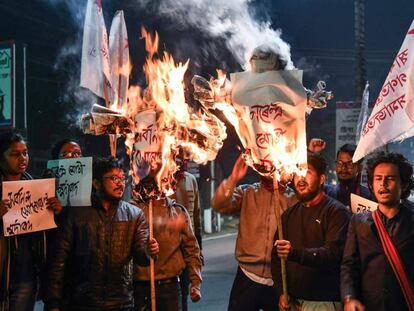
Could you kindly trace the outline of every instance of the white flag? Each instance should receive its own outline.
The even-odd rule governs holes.
[[[412,129],[414,125],[414,20],[406,36],[401,48],[396,57],[392,65],[386,80],[381,90],[372,112],[366,124],[352,160],[355,162],[376,149],[392,141],[402,137],[407,138],[409,133],[414,133]]]
[[[81,77],[80,86],[90,89],[93,93],[102,98],[106,98],[105,93],[109,95],[110,73],[108,43],[108,38],[103,16],[101,0],[88,0],[85,18],[82,50]],[[109,88],[105,91],[106,86]]]
[[[366,83],[362,98],[360,111],[356,130],[356,143],[357,145],[362,135],[363,130],[366,124],[368,118],[369,108],[369,84],[367,81]]]
[[[114,91],[110,94],[112,98],[111,103],[117,103],[117,107],[120,108],[126,101],[129,82],[130,65],[129,64],[129,53],[127,29],[125,23],[123,11],[117,11],[113,19],[110,31],[109,42],[109,48],[111,72],[111,85]]]

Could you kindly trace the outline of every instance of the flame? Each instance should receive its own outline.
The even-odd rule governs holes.
[[[292,138],[284,135],[287,132],[282,127],[278,128],[273,123],[258,122],[255,124],[249,117],[251,111],[248,106],[235,105],[230,103],[223,99],[223,96],[219,96],[218,101],[214,103],[214,108],[222,111],[227,120],[233,125],[246,151],[243,156],[246,163],[260,174],[264,176],[275,176],[278,181],[285,181],[291,179],[294,173],[302,176],[306,175],[306,140],[305,133],[300,133]],[[220,70],[217,70],[218,79],[210,79],[210,84],[215,94],[221,94],[226,80],[226,73]],[[293,93],[287,88],[283,86],[285,93]],[[257,142],[261,140],[262,144]],[[284,109],[291,109],[285,107]],[[284,122],[289,123],[290,121]]]
[[[175,158],[181,148],[185,157],[200,164],[204,164],[210,160],[214,160],[226,137],[226,129],[223,122],[207,111],[199,112],[194,112],[185,101],[185,92],[184,77],[189,64],[189,59],[184,63],[180,62],[176,63],[172,56],[166,52],[158,55],[159,38],[156,32],[154,37],[142,27],[141,32],[148,53],[144,67],[147,83],[147,87],[141,96],[142,91],[137,87],[131,87],[128,94],[129,102],[126,113],[134,121],[141,112],[150,110],[155,112],[156,118],[156,131],[159,156],[152,159],[149,164],[151,169],[155,174],[157,184],[160,191],[168,196],[174,192],[174,174],[178,169]],[[125,143],[131,159],[131,172],[135,184],[139,182],[137,158],[134,148],[137,144],[137,128],[139,124],[135,121],[134,135],[128,135]]]

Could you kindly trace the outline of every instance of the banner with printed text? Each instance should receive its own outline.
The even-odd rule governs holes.
[[[407,138],[414,133],[412,130],[414,125],[414,24],[414,20],[406,36],[401,48],[396,57],[392,65],[384,84],[376,101],[372,112],[363,131],[355,153],[352,160],[355,162],[376,149],[390,142],[400,138]]]
[[[86,157],[82,158],[76,158],[53,160],[48,161],[47,168],[52,170],[58,180],[57,184],[56,195],[63,206],[87,206],[91,205],[92,175],[92,157]]]
[[[30,180],[3,182],[2,187],[2,200],[8,200],[10,203],[10,209],[3,217],[3,224],[4,236],[10,236],[55,228],[54,213],[46,208],[48,198],[55,197],[55,178],[46,179]]]

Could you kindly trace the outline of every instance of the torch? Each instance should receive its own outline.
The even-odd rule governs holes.
[[[274,173],[273,176],[273,183],[274,193],[275,203],[274,205],[278,231],[278,237],[279,241],[284,239],[283,234],[282,222],[281,217],[281,205],[277,203],[280,201],[279,194],[279,184],[276,173]],[[286,261],[286,260],[282,258],[280,259],[281,265],[281,270],[282,284],[283,294],[287,301],[288,302],[289,302],[289,298],[288,294],[287,283]]]
[[[152,256],[150,258],[150,274],[151,294],[151,309],[152,311],[156,311],[156,305],[155,284],[155,277],[154,260]],[[153,201],[151,198],[149,201],[149,239],[152,240],[153,238]]]

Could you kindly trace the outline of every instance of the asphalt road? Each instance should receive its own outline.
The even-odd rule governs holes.
[[[211,238],[203,241],[203,254],[205,258],[205,265],[202,274],[203,278],[202,289],[202,300],[196,303],[189,302],[189,311],[223,311],[227,310],[228,301],[231,288],[237,269],[237,263],[234,258],[234,252],[236,236],[237,235],[233,234],[228,236]]]

